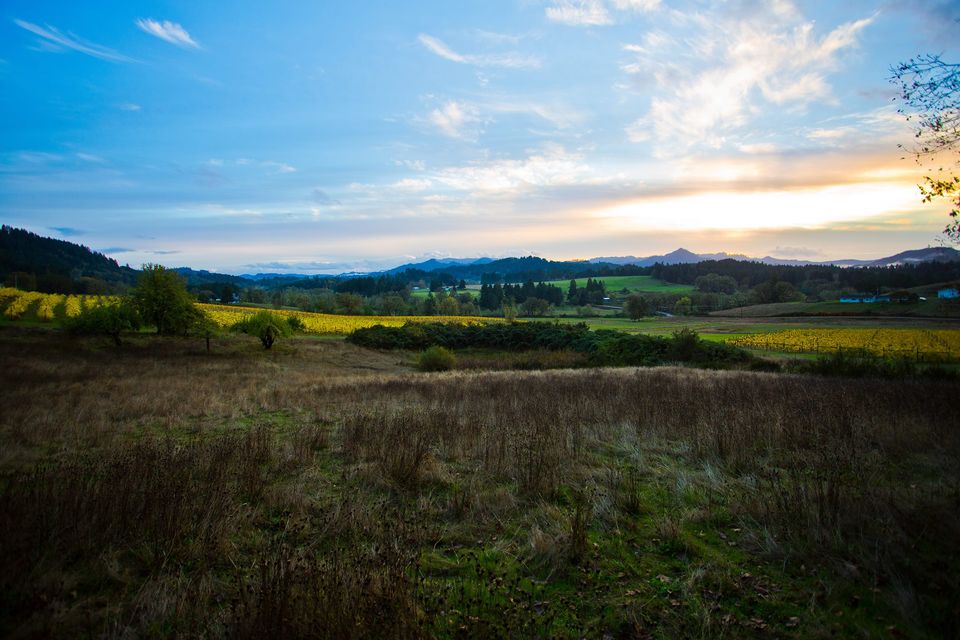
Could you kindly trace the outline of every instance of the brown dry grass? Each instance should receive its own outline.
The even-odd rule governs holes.
[[[39,332],[0,331],[0,443],[1,632],[25,635],[154,635],[261,636],[269,631],[296,637],[413,637],[430,634],[440,619],[418,581],[418,555],[443,544],[462,545],[516,528],[517,548],[497,541],[530,571],[562,576],[568,563],[586,568],[595,560],[590,531],[617,531],[647,518],[658,546],[686,557],[699,548],[685,530],[728,514],[748,530],[743,543],[757,557],[813,566],[856,566],[855,585],[893,592],[884,607],[922,629],[945,630],[960,619],[943,601],[956,593],[960,443],[955,414],[956,383],[825,379],[790,375],[667,368],[425,374],[407,373],[395,355],[376,354],[338,342],[297,340],[273,354],[236,338],[222,340],[208,357],[192,342],[147,339],[120,349]],[[688,623],[671,619],[667,628],[679,633]],[[715,630],[702,610],[696,623]],[[472,629],[494,634],[479,618]]]

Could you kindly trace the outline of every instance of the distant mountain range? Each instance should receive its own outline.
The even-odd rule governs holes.
[[[950,247],[931,247],[900,252],[894,255],[874,260],[850,259],[816,261],[784,259],[768,256],[757,258],[723,252],[698,254],[682,248],[666,254],[642,257],[630,256],[597,257],[586,260],[554,261],[534,256],[499,258],[432,258],[421,262],[409,263],[375,273],[342,273],[334,275],[268,273],[233,275],[181,267],[175,268],[192,287],[228,283],[240,286],[260,285],[269,288],[293,284],[305,278],[336,279],[342,280],[353,277],[395,276],[413,270],[412,278],[425,278],[427,273],[440,272],[450,274],[453,278],[479,282],[485,274],[494,273],[511,281],[523,280],[546,281],[588,275],[606,267],[625,265],[648,267],[658,263],[668,265],[695,263],[714,260],[735,260],[787,266],[826,265],[841,267],[882,267],[923,263],[960,261],[960,251]],[[86,247],[66,241],[43,237],[25,230],[4,225],[0,234],[0,278],[7,279],[14,273],[45,280],[45,286],[58,287],[58,278],[73,281],[83,278],[91,278],[116,286],[135,283],[138,272]]]
[[[442,270],[454,266],[461,266],[484,265],[495,261],[494,259],[485,257],[479,258],[433,258],[420,263],[409,263],[398,266],[385,271],[382,273],[391,274],[400,273],[409,269],[416,269],[424,271],[431,271]]]
[[[859,267],[888,266],[925,262],[946,262],[960,260],[960,251],[949,247],[931,247],[923,249],[909,250],[887,257],[871,260],[849,259],[813,261],[806,260],[784,259],[768,256],[756,258],[740,254],[717,253],[697,254],[682,248],[666,254],[643,257],[627,256],[590,258],[589,262],[597,264],[607,263],[621,265],[651,266],[656,263],[667,264],[679,264],[728,259],[759,262],[772,265],[800,266],[809,265],[825,265],[846,267],[855,266]]]
[[[585,260],[553,261],[534,256],[493,259],[488,257],[472,258],[433,258],[420,262],[407,263],[378,272],[348,272],[336,274],[301,274],[263,273],[235,276],[181,267],[174,269],[185,277],[190,285],[229,281],[239,284],[243,282],[273,286],[291,283],[304,278],[332,278],[373,277],[383,275],[396,275],[409,270],[427,272],[448,272],[459,278],[478,280],[485,272],[495,272],[502,276],[522,272],[533,272],[544,278],[550,278],[553,273],[575,269],[585,270],[606,265],[648,267],[658,263],[667,265],[696,263],[714,260],[732,260],[758,262],[770,265],[791,266],[823,265],[845,267],[895,266],[901,264],[960,261],[960,251],[949,247],[932,247],[905,251],[883,258],[870,260],[858,259],[844,259],[815,261],[777,258],[768,255],[760,258],[724,252],[698,254],[683,248],[664,254],[643,257],[631,256],[614,256],[596,257]]]

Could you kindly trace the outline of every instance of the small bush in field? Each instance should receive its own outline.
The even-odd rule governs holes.
[[[232,330],[254,336],[260,339],[265,349],[270,349],[276,340],[282,337],[288,337],[293,334],[293,329],[285,317],[267,311],[263,311],[248,317],[233,325]]]
[[[417,363],[418,369],[422,371],[446,371],[452,369],[456,364],[456,359],[454,353],[444,347],[436,346],[428,348],[419,355]]]

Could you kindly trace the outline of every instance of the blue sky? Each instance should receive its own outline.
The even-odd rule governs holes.
[[[923,52],[957,59],[960,1],[849,2],[612,0],[488,0],[481,2],[58,2],[7,0],[0,11],[0,217],[2,222],[85,244],[133,266],[147,261],[235,272],[368,270],[422,257],[535,254],[555,258],[653,254],[677,248],[805,258],[878,256],[936,243],[947,218],[941,207],[920,204],[916,186],[923,171],[896,147],[912,137],[893,100],[888,67]]]

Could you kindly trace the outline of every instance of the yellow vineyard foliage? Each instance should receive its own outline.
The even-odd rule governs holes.
[[[117,296],[87,296],[52,294],[22,291],[14,288],[0,288],[0,309],[8,319],[21,319],[32,311],[38,321],[50,322],[59,317],[75,317],[84,310],[118,300]],[[352,316],[325,314],[286,310],[270,310],[278,315],[298,317],[302,321],[307,332],[322,334],[347,334],[358,328],[369,327],[379,324],[387,326],[401,326],[407,322],[452,322],[466,324],[474,324],[503,321],[498,319],[463,316]],[[197,304],[219,327],[226,328],[250,315],[263,310],[258,308],[208,304]]]
[[[57,294],[49,294],[42,297],[37,309],[37,317],[42,321],[52,321],[55,317],[55,309],[64,303],[65,296]]]
[[[10,295],[9,298],[5,295],[3,300],[7,300],[4,314],[7,318],[14,319],[19,319],[47,295],[35,292],[25,292],[13,289],[14,294]]]
[[[64,315],[68,317],[74,317],[80,314],[82,310],[82,300],[79,296],[71,295],[66,297],[64,304]]]
[[[408,322],[448,322],[464,324],[478,324],[503,321],[498,319],[469,316],[355,316],[326,314],[286,310],[269,310],[273,313],[285,316],[295,316],[302,321],[307,332],[322,334],[347,334],[356,329],[380,325],[398,327]],[[229,327],[249,315],[265,310],[257,308],[210,304],[197,304],[219,327]]]
[[[118,296],[87,296],[52,294],[29,292],[7,287],[0,289],[0,307],[4,316],[10,319],[21,319],[32,311],[38,321],[51,322],[60,316],[74,317],[80,314],[82,310],[118,300]]]
[[[833,352],[841,350],[862,351],[881,356],[950,359],[960,358],[960,330],[892,329],[796,329],[769,333],[757,334],[733,338],[728,342],[746,348],[791,352]]]

